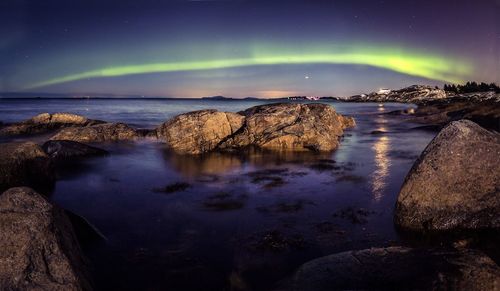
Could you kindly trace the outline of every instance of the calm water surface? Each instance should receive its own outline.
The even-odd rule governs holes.
[[[102,290],[268,290],[285,287],[294,270],[307,260],[339,251],[404,243],[392,225],[393,208],[399,189],[408,170],[435,133],[412,129],[415,125],[381,113],[406,107],[402,104],[360,104],[331,102],[338,112],[356,117],[357,128],[347,131],[339,149],[332,153],[310,153],[270,152],[253,149],[237,154],[214,153],[200,157],[181,156],[168,152],[163,144],[150,141],[115,144],[99,144],[111,152],[108,157],[90,159],[59,168],[59,181],[50,197],[54,202],[86,218],[106,236],[107,242],[85,248],[92,263],[97,287]],[[103,120],[125,122],[137,127],[151,128],[179,113],[209,108],[236,112],[266,101],[142,100],[0,100],[0,120],[4,122],[18,121],[43,112],[72,112]],[[174,183],[184,183],[184,189],[170,193],[156,191]],[[381,134],[371,134],[376,130],[385,132]]]

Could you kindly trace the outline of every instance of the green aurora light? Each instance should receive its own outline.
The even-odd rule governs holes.
[[[257,50],[250,57],[205,60],[140,64],[107,67],[51,79],[39,82],[29,86],[29,89],[75,81],[92,78],[113,77],[137,74],[191,71],[208,70],[255,66],[280,65],[323,64],[365,65],[389,70],[412,76],[454,83],[462,83],[464,77],[472,73],[472,67],[467,63],[450,58],[437,55],[417,53],[402,50],[377,48],[375,49],[353,50],[330,53],[319,52],[309,53],[298,53],[285,50],[281,50],[282,54],[279,54],[280,50]]]

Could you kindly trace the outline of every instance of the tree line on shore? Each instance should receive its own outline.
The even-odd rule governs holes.
[[[497,93],[500,93],[500,88],[496,83],[492,83],[488,84],[483,82],[479,83],[475,82],[470,82],[470,81],[463,85],[449,84],[445,84],[443,89],[448,92],[461,93],[485,92],[493,91]]]

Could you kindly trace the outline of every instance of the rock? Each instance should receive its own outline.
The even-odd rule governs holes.
[[[88,290],[92,289],[88,274],[86,270],[87,264],[82,254],[71,224],[63,210],[51,204],[41,195],[29,188],[21,187],[12,188],[0,195],[0,256],[0,285],[3,290]]]
[[[200,110],[179,115],[161,125],[157,130],[158,137],[167,141],[169,147],[178,153],[185,154],[198,154],[214,150],[222,141],[240,129],[243,123],[244,116],[234,113],[224,112],[220,112],[216,110]]]
[[[9,188],[17,186],[30,186],[42,192],[46,192],[53,186],[55,179],[55,171],[52,163],[50,159],[45,153],[40,146],[31,142],[13,142],[0,144],[0,191],[4,191]]]
[[[77,157],[100,156],[106,155],[109,153],[107,151],[99,148],[94,147],[84,144],[78,142],[65,140],[51,140],[44,143],[42,147],[45,152],[52,158],[57,159],[64,159]]]
[[[55,135],[50,138],[50,140],[68,140],[80,142],[103,142],[110,141],[133,140],[139,137],[139,136],[135,130],[127,125],[122,123],[106,123],[84,127],[78,127],[64,128]]]
[[[498,99],[471,97],[458,96],[442,100],[426,102],[422,104],[415,110],[414,115],[411,121],[419,123],[443,126],[452,121],[463,119],[471,120],[486,128],[500,131],[500,96]]]
[[[326,290],[383,290],[387,289],[402,290],[498,290],[500,282],[500,268],[488,257],[479,251],[467,250],[449,250],[415,249],[400,247],[390,247],[388,248],[376,248],[357,251],[348,251],[319,258],[302,265],[295,274],[293,281],[293,290],[300,291],[313,290],[317,291]]]
[[[319,151],[331,151],[338,147],[340,137],[343,135],[343,130],[355,125],[354,119],[337,114],[332,106],[324,104],[311,104],[281,103],[256,106],[241,113],[246,116],[242,128],[232,136],[220,144],[219,148],[229,149],[236,148],[242,148],[247,146],[254,145],[264,148],[278,149],[300,151],[308,150]]]
[[[76,214],[68,210],[64,210],[64,212],[69,219],[71,223],[79,243],[82,248],[102,242],[107,240],[107,238],[93,225],[87,220],[83,217]]]
[[[433,100],[446,98],[447,96],[446,92],[442,89],[437,88],[429,86],[418,85],[414,85],[399,90],[393,91],[389,94],[389,98],[394,98],[395,101],[398,100],[411,103],[418,103],[424,100]]]
[[[83,116],[67,113],[56,113],[52,114],[46,113],[42,113],[30,119],[3,127],[0,131],[0,135],[13,135],[28,134],[41,133],[66,127],[77,127],[88,126],[103,123],[103,121],[93,120],[87,118]]]
[[[158,138],[157,137],[157,134],[156,129],[147,129],[141,128],[143,129],[136,129],[136,131],[139,137],[154,139]]]
[[[385,93],[374,93],[352,96],[348,99],[344,99],[343,101],[354,102],[392,102],[415,103],[419,103],[428,100],[433,100],[446,98],[447,96],[446,92],[442,89],[437,88],[429,86],[419,85],[413,85],[399,90],[395,90]]]
[[[449,124],[433,139],[412,167],[405,180],[396,203],[395,223],[402,228],[419,231],[426,230],[490,229],[500,227],[500,134],[496,132],[491,132],[468,120],[461,120]]]
[[[331,106],[324,104],[304,104],[282,103],[256,106],[238,114],[213,110],[203,110],[182,114],[163,124],[157,130],[158,137],[165,140],[170,148],[179,153],[186,154],[198,154],[216,150],[227,150],[240,149],[250,146],[257,146],[261,148],[278,149],[301,151],[309,150],[318,151],[329,151],[335,149],[338,145],[344,129],[355,125],[354,119],[337,114]]]

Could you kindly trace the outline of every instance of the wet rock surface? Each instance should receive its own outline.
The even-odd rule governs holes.
[[[0,191],[4,191],[9,188],[17,186],[30,186],[44,193],[53,186],[55,179],[55,172],[53,164],[48,156],[40,146],[32,142],[13,142],[11,143],[4,143],[0,144]]]
[[[500,268],[488,257],[479,251],[471,250],[414,249],[402,247],[390,247],[386,248],[375,248],[356,251],[343,252],[316,259],[301,266],[296,273],[293,280],[293,290],[378,290],[382,289],[429,290],[496,290],[500,283]]]
[[[397,200],[395,215],[395,223],[402,228],[419,231],[426,230],[486,229],[500,227],[500,134],[496,132],[491,132],[468,120],[463,120],[451,123],[440,132],[430,143],[413,166],[406,178]]]
[[[74,158],[94,156],[103,156],[109,153],[105,150],[74,141],[62,140],[52,140],[45,142],[42,146],[43,150],[52,158],[62,160],[70,158]]]
[[[8,125],[0,129],[0,135],[12,135],[31,134],[47,132],[49,131],[67,127],[78,127],[89,126],[104,123],[103,121],[93,120],[79,115],[67,113],[57,113],[51,114],[47,113],[43,113],[21,122]]]
[[[263,148],[303,151],[311,150],[316,151],[328,151],[336,149],[344,129],[355,126],[355,121],[351,118],[337,114],[331,106],[324,104],[304,104],[283,103],[257,106],[238,113],[219,112],[215,110],[205,110],[192,112],[180,115],[162,125],[157,129],[158,137],[165,140],[170,148],[179,153],[192,154],[198,154],[216,150],[231,150],[244,148],[250,146],[256,146]]]
[[[139,137],[138,133],[131,127],[123,123],[106,123],[84,127],[75,127],[63,129],[49,139],[54,140],[67,140],[79,142],[96,142],[119,141],[135,140]]]
[[[87,265],[83,257],[71,224],[63,210],[51,204],[42,196],[29,188],[21,187],[12,188],[0,195],[0,245],[0,286],[5,290],[88,290],[92,289],[86,269]]]

